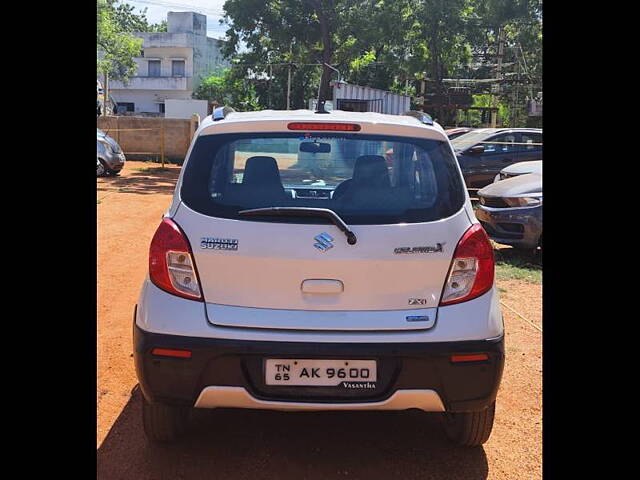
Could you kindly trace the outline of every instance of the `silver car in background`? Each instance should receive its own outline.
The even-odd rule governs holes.
[[[531,173],[517,176],[493,183],[478,191],[480,203],[476,211],[476,216],[491,239],[498,243],[510,245],[516,248],[532,250],[542,245],[542,174]]]
[[[520,162],[509,166],[502,169],[498,175],[494,178],[494,182],[496,182],[517,176],[527,174],[534,173],[542,175],[542,160],[532,161]]]
[[[125,163],[126,158],[121,148],[116,141],[105,133],[105,132],[97,128],[97,158],[98,162],[97,167],[97,176],[108,175],[116,175],[121,171]]]

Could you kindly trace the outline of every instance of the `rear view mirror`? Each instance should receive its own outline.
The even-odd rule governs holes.
[[[469,149],[469,153],[474,154],[479,154],[483,153],[485,149],[484,145],[475,145]]]
[[[312,153],[331,153],[331,144],[327,143],[313,142],[301,142],[299,149],[301,152]]]

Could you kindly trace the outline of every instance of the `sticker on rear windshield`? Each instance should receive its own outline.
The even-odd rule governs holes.
[[[238,239],[228,239],[208,237],[201,237],[201,248],[204,249],[229,250],[238,250]]]

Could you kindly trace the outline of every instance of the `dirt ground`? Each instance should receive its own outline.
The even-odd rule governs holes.
[[[335,478],[368,479],[532,479],[542,477],[542,333],[528,322],[542,327],[541,286],[519,280],[498,281],[502,301],[528,321],[503,307],[506,332],[506,364],[497,402],[495,423],[491,439],[482,447],[468,449],[455,447],[447,443],[434,415],[411,412],[372,413],[358,412],[290,413],[228,410],[198,411],[188,437],[175,446],[159,447],[147,442],[142,431],[140,398],[132,358],[132,314],[147,267],[148,245],[162,215],[169,206],[179,167],[170,166],[167,171],[157,171],[158,164],[128,162],[121,176],[97,179],[98,243],[98,407],[97,454],[99,479],[183,479],[210,478],[233,479],[331,479]]]

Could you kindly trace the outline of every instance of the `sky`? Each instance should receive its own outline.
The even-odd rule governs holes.
[[[135,13],[139,13],[147,7],[146,17],[150,23],[158,23],[167,18],[167,12],[172,11],[193,11],[207,15],[207,36],[215,38],[224,38],[227,27],[218,23],[224,13],[222,7],[226,0],[121,0],[121,3],[127,3],[135,7]]]

